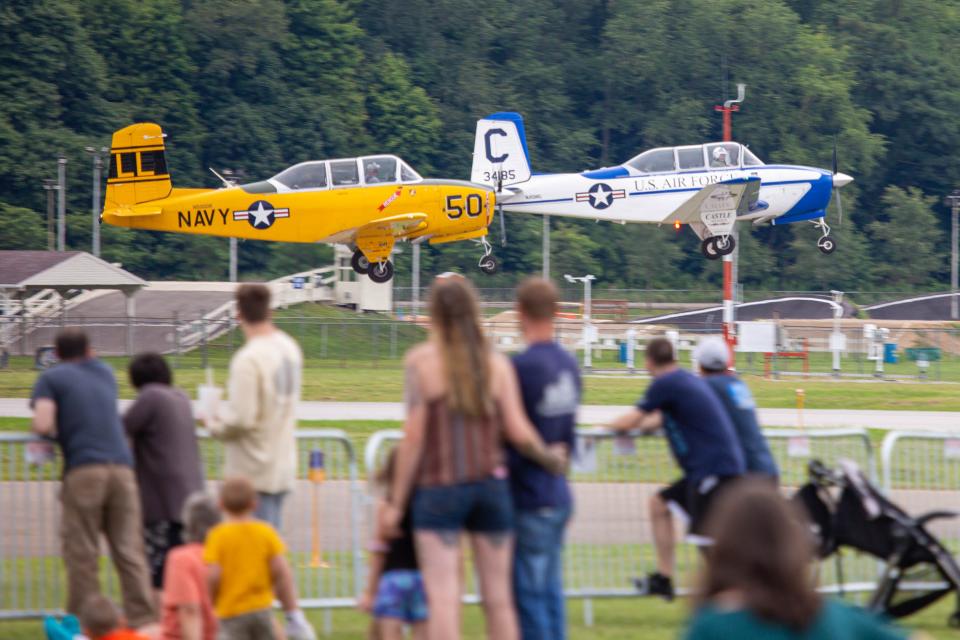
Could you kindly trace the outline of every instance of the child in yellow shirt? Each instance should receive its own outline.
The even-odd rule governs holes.
[[[297,606],[297,598],[290,567],[285,558],[286,547],[272,526],[252,518],[257,502],[256,490],[246,478],[229,478],[223,484],[220,494],[221,507],[225,515],[224,521],[209,532],[204,547],[203,559],[209,566],[208,580],[216,614],[220,621],[220,640],[274,640],[278,637],[271,610],[275,595],[286,613],[288,639],[315,640],[315,633]]]

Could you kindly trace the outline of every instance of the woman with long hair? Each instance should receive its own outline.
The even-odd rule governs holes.
[[[814,541],[799,511],[779,494],[768,480],[746,479],[739,481],[719,496],[705,527],[714,542],[708,549],[701,587],[695,600],[697,611],[686,636],[687,640],[754,639],[783,640],[901,640],[907,637],[906,633],[885,623],[869,612],[838,601],[821,597],[816,591],[813,571]]]
[[[565,471],[565,456],[546,447],[525,414],[514,369],[507,357],[492,350],[481,328],[477,296],[470,282],[458,275],[437,277],[430,296],[431,333],[427,341],[411,348],[406,357],[405,388],[407,411],[403,440],[398,447],[395,476],[390,502],[383,515],[386,530],[396,530],[409,500],[415,540],[430,611],[427,627],[428,640],[455,640],[460,637],[461,561],[461,531],[470,534],[489,638],[516,640],[519,634],[511,590],[513,512],[506,477],[504,442],[556,473]]]

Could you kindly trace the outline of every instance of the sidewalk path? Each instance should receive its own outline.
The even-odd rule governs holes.
[[[836,410],[803,410],[803,423],[806,428],[858,427],[894,430],[949,432],[960,434],[960,412],[916,411]],[[299,408],[299,417],[303,420],[403,420],[404,411],[402,403],[364,402],[335,402],[303,401]],[[612,406],[588,405],[581,408],[579,422],[585,425],[601,424],[627,410],[628,406]],[[790,427],[798,426],[798,418],[796,409],[759,409],[761,423],[765,426]],[[30,417],[28,400],[16,398],[0,398],[0,417]],[[130,401],[120,401],[121,409],[125,408]]]

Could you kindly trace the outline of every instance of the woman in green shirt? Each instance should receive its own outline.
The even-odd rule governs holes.
[[[799,513],[768,482],[748,479],[739,482],[719,497],[706,528],[715,541],[709,550],[695,616],[685,636],[686,640],[905,640],[909,635],[868,612],[839,601],[822,598],[816,591],[813,578],[813,541]]]

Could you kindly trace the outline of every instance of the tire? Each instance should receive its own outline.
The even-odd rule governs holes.
[[[364,254],[358,249],[356,249],[351,259],[351,266],[356,273],[363,275],[367,274],[369,270],[370,264]]]
[[[375,283],[385,283],[391,280],[394,274],[394,266],[392,262],[388,260],[383,262],[371,265],[367,273],[368,277]]]
[[[736,242],[732,235],[727,235],[725,245],[721,246],[721,238],[717,236],[715,245],[717,253],[721,256],[729,255],[735,250]]]
[[[479,268],[484,274],[491,275],[497,273],[498,265],[496,259],[492,255],[488,255],[480,259]]]
[[[817,243],[818,248],[822,253],[827,255],[831,254],[835,251],[837,246],[836,241],[831,236],[827,236],[820,238]]]
[[[701,245],[701,251],[704,256],[705,257],[710,260],[717,260],[720,256],[716,248],[716,237],[709,237],[702,240]]]

